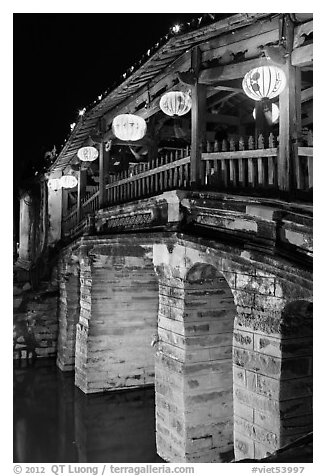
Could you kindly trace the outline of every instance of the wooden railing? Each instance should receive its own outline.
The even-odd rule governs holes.
[[[78,224],[77,221],[77,208],[76,206],[71,210],[69,210],[69,214],[68,214],[63,218],[62,222],[63,234],[66,234],[73,228]]]
[[[263,188],[272,187],[276,188],[277,184],[277,150],[274,137],[271,133],[267,141],[260,135],[256,145],[254,138],[250,137],[246,139],[241,138],[237,141],[232,139],[228,141],[224,140],[221,142],[207,143],[207,152],[202,154],[202,159],[205,163],[205,185],[219,189]]]
[[[277,139],[271,134],[266,139],[261,136],[255,141],[253,137],[210,142],[205,145],[202,155],[203,173],[202,186],[211,190],[229,190],[233,192],[246,190],[253,193],[264,190],[277,190],[278,186],[277,169],[277,158],[278,154]],[[128,170],[111,177],[110,182],[106,187],[106,197],[108,206],[119,203],[123,203],[159,194],[172,189],[185,189],[190,188],[190,148],[172,150],[150,162],[137,164]],[[312,142],[312,134],[309,133],[305,142],[305,146],[298,147],[298,158],[295,167],[295,186],[297,190],[306,192],[312,190],[313,153]],[[99,190],[92,194],[85,195],[81,201],[80,220],[85,219],[89,214],[93,214],[100,208],[99,199]],[[77,227],[77,208],[73,208],[63,221],[63,234],[68,234],[71,229]]]
[[[99,209],[99,191],[97,191],[92,195],[90,195],[87,199],[87,197],[82,200],[82,211],[81,215],[84,216],[89,213],[93,213]]]
[[[148,196],[157,194],[175,188],[187,188],[190,184],[190,164],[189,149],[184,149],[177,151],[173,151],[148,163],[138,164],[133,171],[127,171],[117,175],[112,178],[112,182],[106,186],[108,203],[112,204],[129,201]]]

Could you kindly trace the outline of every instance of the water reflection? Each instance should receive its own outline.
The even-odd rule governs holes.
[[[25,363],[15,364],[14,371],[14,462],[36,463],[59,462],[126,462],[141,463],[162,461],[156,453],[155,442],[154,389],[150,388],[124,392],[117,392],[87,396],[74,386],[73,373],[62,373],[55,367],[55,360],[37,360],[33,365]]]

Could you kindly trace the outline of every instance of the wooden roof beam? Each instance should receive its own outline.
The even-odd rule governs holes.
[[[291,62],[292,66],[301,67],[311,65],[313,64],[313,45],[312,43],[310,44],[304,45],[293,50],[291,56]]]

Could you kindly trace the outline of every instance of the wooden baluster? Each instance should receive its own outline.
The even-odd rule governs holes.
[[[223,139],[222,144],[222,152],[224,152],[228,151],[228,144],[226,139]]]
[[[246,187],[245,159],[241,158],[239,158],[238,165],[238,173],[239,181],[242,187]],[[245,149],[245,142],[243,137],[240,137],[239,142],[239,151],[244,151]]]
[[[308,188],[311,189],[312,189],[313,185],[313,157],[309,156],[307,158],[308,164],[307,162],[308,168]]]
[[[276,174],[275,157],[271,156],[272,157],[268,157],[268,185],[271,186],[276,187],[276,179],[277,175]],[[270,132],[268,140],[269,144],[269,148],[275,148],[275,137],[272,132],[271,134]]]
[[[205,185],[210,185],[210,162],[209,160],[205,160],[205,174],[204,181]]]
[[[211,152],[211,145],[209,141],[207,139],[206,146],[206,152],[209,153]]]
[[[230,159],[229,161],[230,171],[230,178],[231,184],[234,188],[237,184],[236,163],[237,162],[233,159]],[[234,139],[232,137],[229,142],[229,145],[230,151],[234,151],[236,150],[235,143]]]
[[[154,178],[154,187],[155,193],[157,193],[159,189],[159,174],[157,173],[155,173]],[[156,170],[159,166],[159,158],[157,157],[155,161],[155,168]]]
[[[214,143],[213,150],[214,152],[218,152],[219,150],[219,145],[217,140],[215,140]]]
[[[186,157],[189,157],[190,153],[190,148],[188,144],[186,147]]]
[[[265,165],[264,161],[262,157],[257,158],[258,172],[258,185],[264,187],[265,185],[266,176],[265,169]],[[258,137],[258,148],[260,149],[264,149],[264,138],[262,134],[261,133]]]
[[[253,158],[248,158],[248,185],[252,187],[256,186],[255,185],[255,174],[254,167]],[[254,139],[251,135],[248,140],[248,148],[249,150],[253,150],[255,145]]]
[[[307,135],[307,139],[308,147],[313,147],[313,131],[311,130],[309,130]]]

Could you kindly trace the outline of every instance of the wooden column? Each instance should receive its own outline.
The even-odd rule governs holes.
[[[295,184],[295,168],[298,161],[298,137],[301,127],[301,90],[300,71],[295,67],[291,65],[291,54],[293,42],[293,24],[289,16],[290,15],[286,15],[285,20],[285,34],[287,55],[285,65],[281,68],[285,71],[287,83],[284,91],[280,94],[279,99],[280,118],[279,121],[279,145],[278,168],[278,186],[281,191],[288,191],[292,190]]]
[[[192,51],[191,63],[196,79],[195,84],[191,86],[192,94],[191,125],[191,150],[190,165],[191,185],[194,187],[201,185],[203,182],[203,167],[201,158],[202,152],[202,145],[206,131],[206,85],[200,84],[198,82],[198,78],[201,62],[201,51],[199,47],[195,47]]]
[[[99,209],[104,208],[107,204],[106,182],[106,171],[105,150],[105,144],[106,143],[102,142],[99,145]]]
[[[79,223],[83,217],[82,214],[82,207],[81,200],[85,194],[86,189],[87,177],[87,171],[81,168],[80,168],[78,176],[78,186],[77,207],[77,222]]]
[[[62,218],[66,217],[68,208],[68,190],[63,188],[62,189]]]

